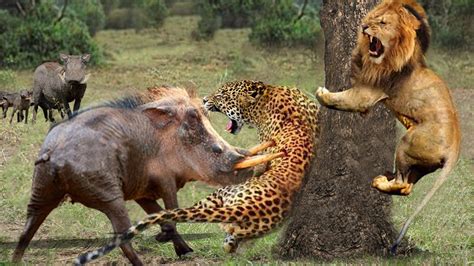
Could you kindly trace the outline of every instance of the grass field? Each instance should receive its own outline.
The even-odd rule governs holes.
[[[164,84],[183,85],[194,83],[202,96],[216,89],[222,82],[237,79],[257,79],[274,84],[295,86],[312,93],[317,86],[324,84],[322,49],[315,53],[300,48],[271,50],[256,48],[248,43],[248,30],[219,30],[212,42],[198,42],[190,40],[190,33],[195,26],[197,17],[169,17],[163,28],[144,30],[138,33],[132,30],[99,32],[95,39],[103,46],[109,60],[102,66],[90,69],[92,74],[83,103],[83,107],[151,86]],[[435,263],[472,264],[474,260],[473,220],[474,154],[474,109],[474,74],[473,55],[468,53],[451,54],[433,49],[428,56],[430,64],[448,83],[452,89],[461,114],[464,138],[462,158],[454,173],[409,230],[407,237],[422,250],[420,254],[404,258],[359,258],[348,261],[336,261],[336,263],[391,263],[395,264],[412,263],[430,264]],[[9,261],[19,235],[25,222],[26,206],[29,199],[34,160],[50,125],[41,120],[34,125],[15,124],[10,126],[5,119],[0,124],[0,245],[0,263]],[[25,255],[24,261],[33,264],[67,264],[80,253],[105,243],[111,232],[110,223],[103,214],[78,204],[66,203],[53,211],[37,233]],[[145,263],[219,263],[230,264],[277,263],[271,249],[278,240],[279,231],[255,241],[235,255],[226,255],[221,248],[223,234],[215,224],[180,224],[177,229],[183,234],[195,251],[193,255],[180,259],[176,258],[171,244],[157,244],[153,237],[158,229],[148,231],[134,240],[134,245]],[[405,198],[394,197],[393,218],[396,226],[400,226],[431,185],[437,174],[422,179],[413,195]],[[255,130],[246,128],[236,137],[224,132],[225,118],[217,113],[210,117],[215,127],[231,144],[243,147],[249,147],[257,142]],[[206,185],[195,182],[187,185],[179,193],[180,206],[189,206],[211,191]],[[33,70],[13,71],[13,77],[6,85],[15,89],[31,87]],[[145,213],[132,201],[127,205],[132,221],[138,221]],[[111,262],[128,263],[120,251],[115,251],[99,262]]]

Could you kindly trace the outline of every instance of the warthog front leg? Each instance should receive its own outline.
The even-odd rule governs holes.
[[[65,100],[63,103],[64,108],[66,113],[68,116],[68,118],[71,118],[72,114],[71,110],[70,109],[69,103]]]
[[[178,256],[181,256],[193,251],[186,243],[179,234],[176,229],[176,224],[170,222],[168,223],[160,224],[162,232],[156,235],[155,239],[159,242],[163,242],[172,241],[174,246],[175,251]],[[145,199],[140,199],[135,201],[144,209],[147,214],[157,213],[163,210],[159,204],[155,200]],[[171,209],[178,208],[178,205],[176,197],[176,191],[173,195],[173,188],[171,191],[167,191],[167,195],[164,195],[163,200],[167,209]]]
[[[17,108],[15,106],[13,109],[9,123],[12,124],[13,119],[16,112],[17,112]],[[18,115],[18,119],[19,121],[19,117]]]
[[[75,112],[79,110],[81,102],[81,99],[79,98],[75,100],[73,110]]]
[[[28,108],[24,110],[25,113],[24,114],[25,124],[27,124],[28,116],[28,112],[29,112]],[[22,111],[21,111],[22,113],[24,112]]]

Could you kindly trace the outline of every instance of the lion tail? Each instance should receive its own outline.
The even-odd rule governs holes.
[[[432,197],[446,180],[448,176],[455,166],[457,162],[458,156],[458,151],[454,150],[456,151],[451,152],[439,176],[436,180],[429,192],[426,194],[422,201],[417,207],[415,211],[411,215],[405,222],[396,240],[389,251],[394,255],[396,254],[396,250],[407,231],[409,226],[415,217],[425,206],[429,202]]]

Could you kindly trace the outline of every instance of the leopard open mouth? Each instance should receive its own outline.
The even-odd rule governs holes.
[[[239,133],[242,127],[242,125],[239,125],[239,124],[236,120],[230,119],[226,126],[226,131],[230,133],[235,135]]]
[[[377,38],[373,36],[366,34],[369,39],[370,43],[369,44],[369,55],[372,57],[378,58],[379,57],[384,53],[384,47],[381,41]]]
[[[228,118],[230,119],[226,126],[226,131],[230,133],[235,135],[239,133],[243,125],[239,123],[235,120]],[[204,98],[203,100],[205,109],[211,112],[219,112],[223,113],[217,106],[208,102],[207,98]]]

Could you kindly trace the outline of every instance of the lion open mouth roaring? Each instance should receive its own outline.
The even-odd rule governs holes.
[[[369,39],[370,42],[369,47],[369,52],[370,56],[377,58],[381,56],[384,52],[384,47],[381,41],[377,38],[373,36],[366,34]]]

